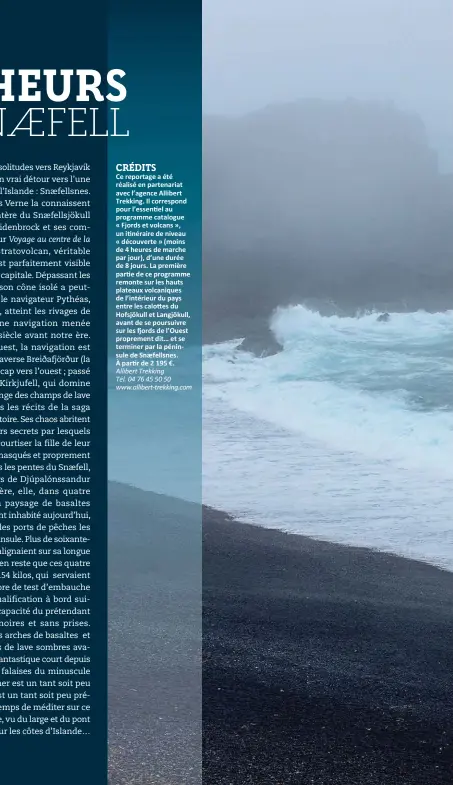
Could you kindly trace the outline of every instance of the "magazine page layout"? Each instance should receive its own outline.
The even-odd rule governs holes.
[[[0,66],[0,785],[449,785],[453,780],[453,220],[453,17],[451,0],[204,0],[56,3],[26,1],[3,8]]]

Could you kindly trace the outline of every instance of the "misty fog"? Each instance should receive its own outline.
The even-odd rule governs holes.
[[[205,339],[230,336],[242,317],[267,316],[276,305],[309,299],[332,300],[340,307],[450,308],[453,285],[453,179],[449,172],[453,151],[453,104],[447,79],[453,64],[453,6],[448,2],[370,0],[334,2],[284,0],[278,3],[232,0],[229,4],[206,0],[204,14],[204,297]]]

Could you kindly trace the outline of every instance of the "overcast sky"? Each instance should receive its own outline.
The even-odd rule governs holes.
[[[306,97],[339,98],[348,97],[390,99],[403,108],[421,114],[433,145],[439,151],[443,168],[453,169],[453,0],[204,0],[204,112],[237,114],[278,101],[294,100]]]

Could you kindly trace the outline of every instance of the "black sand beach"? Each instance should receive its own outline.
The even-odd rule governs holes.
[[[110,785],[200,785],[201,712],[201,511],[199,507],[117,483],[109,483],[109,781]]]
[[[439,785],[453,782],[453,575],[420,563],[359,549],[347,548],[237,523],[224,514],[205,508],[203,552],[203,691],[204,785]],[[195,506],[117,484],[110,485],[110,785],[190,785],[201,782],[197,761],[200,741],[199,714],[200,510]]]
[[[237,523],[220,513],[206,509],[204,516],[204,547],[203,586],[204,605],[203,638],[204,653],[203,686],[204,785],[437,785],[453,782],[453,575],[420,563],[360,549],[342,547]]]

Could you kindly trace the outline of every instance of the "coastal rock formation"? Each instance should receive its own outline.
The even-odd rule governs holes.
[[[313,299],[330,300],[343,309],[376,308],[382,311],[399,309],[404,301],[409,310],[448,308],[453,288],[453,224],[451,220],[452,177],[441,173],[420,120],[387,103],[308,100],[293,104],[274,106],[237,118],[207,117],[204,121],[203,187],[204,191],[203,241],[204,262],[203,297],[204,341],[211,342],[215,333],[219,339],[219,322],[224,326],[220,340],[234,337],[234,324],[240,320],[268,317],[275,307]]]

